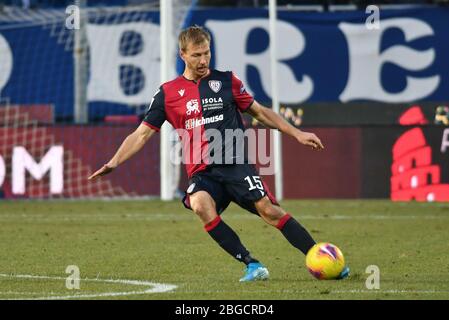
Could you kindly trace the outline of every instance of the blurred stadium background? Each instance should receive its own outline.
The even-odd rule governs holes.
[[[324,152],[318,154],[297,146],[287,137],[282,138],[283,199],[320,198],[341,198],[354,199],[379,198],[396,200],[449,201],[449,132],[444,130],[449,123],[449,1],[299,1],[277,0],[278,29],[278,80],[280,111],[292,124],[317,133],[327,146]],[[161,193],[160,134],[150,141],[146,149],[113,174],[99,181],[87,182],[86,177],[110,158],[125,136],[136,127],[161,80],[161,40],[159,1],[141,0],[84,0],[74,1],[28,0],[1,0],[0,5],[0,199],[58,199],[114,197],[118,198],[159,197]],[[256,0],[187,1],[173,0],[171,20],[172,36],[165,39],[175,48],[176,34],[182,27],[193,24],[203,25],[212,33],[212,67],[236,71],[258,101],[268,106],[272,105],[272,95],[269,48],[268,1]],[[174,168],[166,179],[171,187],[169,199],[177,196],[187,187],[184,169]],[[380,29],[368,28],[366,22],[372,13],[364,11],[371,3],[380,7]],[[75,22],[66,8],[74,3],[80,7],[80,30],[71,29]],[[173,75],[182,72],[182,64],[174,54],[167,58]],[[274,190],[275,177],[267,176],[266,180]],[[248,126],[258,126],[249,119]]]

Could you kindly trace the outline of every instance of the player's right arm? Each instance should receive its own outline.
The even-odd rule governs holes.
[[[88,178],[90,180],[98,178],[111,172],[117,167],[137,153],[151,137],[155,132],[159,130],[166,118],[165,115],[165,108],[164,106],[165,102],[164,93],[161,86],[158,91],[154,95],[144,119],[138,128],[125,139],[115,154],[108,163],[103,166]]]
[[[114,170],[114,169],[140,151],[145,144],[151,137],[156,131],[144,124],[141,124],[138,128],[125,139],[115,154],[110,161],[94,173],[87,179],[92,180],[109,173]]]

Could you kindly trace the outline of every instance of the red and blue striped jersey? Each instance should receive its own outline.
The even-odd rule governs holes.
[[[235,133],[245,131],[241,113],[247,110],[254,102],[254,98],[246,90],[241,80],[230,71],[224,72],[211,69],[207,75],[196,82],[180,76],[173,80],[162,84],[154,96],[142,123],[158,131],[166,120],[177,130],[183,144],[184,163],[189,177],[198,172],[204,170],[209,166],[220,164],[241,163],[242,154],[235,152],[238,148]],[[246,153],[243,153],[244,160],[246,162]],[[234,131],[234,137],[230,132]]]

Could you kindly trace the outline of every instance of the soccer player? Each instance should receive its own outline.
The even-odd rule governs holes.
[[[225,72],[209,69],[211,56],[210,46],[211,36],[206,30],[198,26],[192,26],[182,31],[179,36],[179,53],[185,64],[185,69],[182,75],[160,86],[153,98],[143,121],[137,129],[127,137],[110,161],[88,178],[93,179],[108,174],[139,151],[166,120],[182,134],[184,152],[203,155],[215,147],[211,140],[206,139],[195,146],[195,133],[204,133],[213,130],[224,135],[227,130],[244,129],[240,112],[248,113],[266,127],[278,130],[292,137],[302,144],[317,150],[324,149],[323,144],[315,134],[301,131],[290,124],[272,110],[261,105],[247,92],[241,80],[232,72]],[[239,281],[266,280],[270,276],[267,268],[252,255],[241,242],[237,234],[221,219],[220,215],[232,201],[249,211],[259,216],[267,223],[277,228],[291,244],[305,254],[316,243],[310,234],[289,214],[282,209],[260,178],[254,164],[248,163],[246,156],[238,155],[232,157],[231,162],[209,162],[201,156],[202,161],[195,161],[188,157],[190,161],[186,161],[186,168],[189,178],[189,186],[182,202],[198,216],[209,234],[222,248],[236,259],[246,265],[245,274]],[[213,140],[219,142],[224,157],[225,151],[237,147],[234,139]],[[345,268],[340,277],[344,279],[348,274],[349,270]],[[222,153],[217,158],[222,159]]]

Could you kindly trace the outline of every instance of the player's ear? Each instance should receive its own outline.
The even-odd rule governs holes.
[[[181,48],[179,51],[179,55],[181,59],[185,62],[185,55],[184,57],[185,54],[183,50]]]

